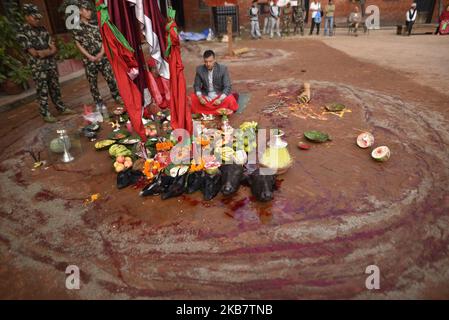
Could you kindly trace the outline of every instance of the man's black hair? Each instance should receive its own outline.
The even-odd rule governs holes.
[[[215,58],[215,54],[214,51],[210,50],[206,50],[203,55],[203,59],[204,59],[208,58],[212,56]]]

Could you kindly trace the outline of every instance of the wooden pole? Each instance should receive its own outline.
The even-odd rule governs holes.
[[[228,44],[228,54],[229,56],[233,56],[233,52],[232,48],[233,44],[232,45],[233,40],[232,33],[232,16],[227,16],[227,26]]]

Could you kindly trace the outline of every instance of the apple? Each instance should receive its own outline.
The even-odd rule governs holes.
[[[117,162],[123,164],[125,161],[125,157],[122,155],[121,155],[117,157],[116,160]]]
[[[117,163],[117,165],[115,167],[116,172],[118,173],[124,170],[125,169],[125,165],[120,163]]]

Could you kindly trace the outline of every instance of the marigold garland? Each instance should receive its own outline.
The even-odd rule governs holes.
[[[162,142],[156,143],[156,148],[157,152],[164,151],[168,151],[172,149],[173,147],[173,143],[170,141],[165,141],[167,142]]]

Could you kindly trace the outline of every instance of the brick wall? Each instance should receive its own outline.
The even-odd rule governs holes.
[[[201,31],[210,26],[211,20],[210,8],[204,9],[200,8],[200,0],[183,0],[184,15],[185,23],[185,29],[189,31]]]
[[[393,25],[405,22],[405,14],[410,5],[413,0],[366,0],[366,6],[372,4],[378,6],[380,11],[381,26],[389,25]],[[210,11],[204,11],[200,12],[199,7],[199,0],[184,0],[184,13],[186,24],[186,29],[193,31],[196,30],[201,30],[210,26]],[[350,0],[334,0],[334,4],[336,5],[336,21],[341,23],[345,21],[353,9],[357,2]],[[248,9],[251,6],[252,0],[238,0],[240,25],[247,28],[249,24]],[[433,20],[435,23],[436,19],[438,6],[437,4],[434,11]],[[328,3],[328,0],[320,0],[323,6]],[[260,0],[259,3],[264,3],[269,2],[264,0]]]

